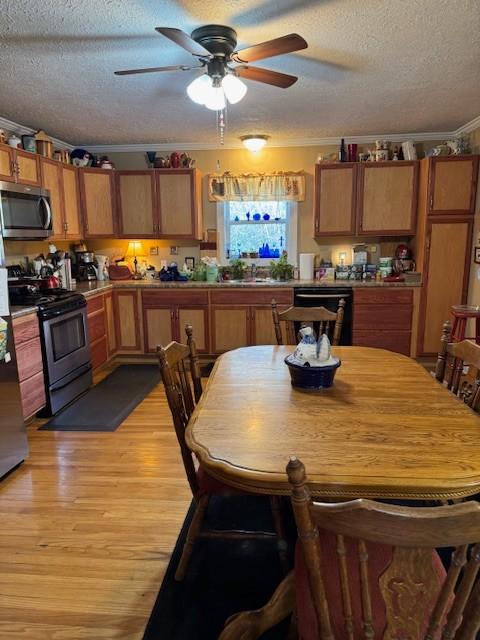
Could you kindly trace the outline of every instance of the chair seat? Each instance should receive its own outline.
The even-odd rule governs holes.
[[[345,630],[341,584],[339,571],[336,536],[328,532],[320,531],[320,541],[322,552],[322,568],[334,637],[338,640],[345,640],[348,636]],[[317,640],[320,636],[311,592],[308,579],[308,573],[301,542],[296,543],[294,572],[299,638],[303,640]],[[393,557],[393,548],[388,545],[366,542],[369,560],[368,567],[375,638],[382,638],[386,625],[386,608],[378,583],[379,578],[388,567]],[[363,638],[359,564],[357,542],[345,537],[346,556],[349,572],[349,582],[353,616],[354,637]],[[438,554],[434,551],[433,562],[441,583],[445,579],[446,573]],[[425,607],[424,632],[426,630],[434,602]]]
[[[200,465],[196,473],[199,490],[199,498],[203,495],[216,495],[220,496],[243,495],[249,494],[248,492],[240,489],[237,489],[214,478],[206,472],[204,468]]]

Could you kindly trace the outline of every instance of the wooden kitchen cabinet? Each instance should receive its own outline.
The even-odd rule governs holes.
[[[114,174],[112,170],[106,170],[91,168],[83,168],[78,170],[82,208],[84,234],[85,238],[93,238],[114,237],[116,232],[114,209],[115,198],[114,193]]]
[[[40,159],[38,155],[19,149],[15,149],[8,145],[0,144],[0,180],[15,182],[36,186],[40,186],[41,182]]]
[[[426,236],[426,247],[423,277],[423,292],[420,310],[418,355],[435,355],[438,351],[443,323],[451,318],[451,305],[463,304],[467,302],[469,271],[470,264],[473,226],[473,218],[469,217],[464,219],[441,217],[429,219],[427,223]]]
[[[403,161],[397,162],[358,163],[358,235],[413,235],[415,231],[418,190],[418,181],[419,165],[418,161]]]
[[[50,191],[50,200],[52,213],[53,233],[50,240],[69,240],[80,239],[82,236],[80,218],[79,195],[76,171],[75,167],[45,158],[41,158],[40,162],[41,168],[42,186]]]
[[[41,175],[42,187],[50,191],[50,201],[52,216],[53,235],[49,239],[65,239],[65,227],[63,207],[63,192],[61,184],[62,178],[59,162],[53,161],[43,157],[40,162],[41,166]]]
[[[14,182],[16,178],[15,165],[13,159],[14,149],[8,145],[4,144],[0,144],[0,180]]]
[[[153,238],[159,235],[159,213],[157,203],[154,171],[115,171],[117,203],[118,225],[120,237],[133,238]]]
[[[201,194],[201,173],[195,169],[161,169],[155,171],[159,213],[159,237],[202,240],[203,226]]]
[[[158,345],[166,345],[173,340],[186,343],[185,324],[192,325],[198,353],[209,352],[209,329],[208,296],[207,290],[201,291],[143,291],[142,300],[144,331],[144,347],[145,353],[155,353]]]
[[[60,163],[61,182],[63,194],[63,216],[65,228],[65,239],[72,240],[82,239],[83,235],[81,220],[80,199],[78,177],[78,172],[76,168],[70,165]]]
[[[352,332],[352,345],[357,346],[363,346],[381,348],[404,354],[409,356],[411,352],[412,320],[413,316],[413,289],[391,289],[373,288],[364,290],[354,289],[353,321]]]
[[[357,171],[355,163],[338,163],[334,164],[315,164],[314,225],[314,237],[330,236],[354,235],[356,227],[356,205]]]
[[[428,167],[428,215],[473,215],[475,210],[475,203],[478,169],[478,156],[474,155],[467,156],[440,156],[427,159],[425,163]]]
[[[104,304],[106,321],[107,337],[107,348],[109,357],[113,355],[117,349],[114,314],[113,301],[113,291],[107,291],[104,295]]]
[[[126,289],[124,290],[113,290],[113,302],[115,329],[116,343],[118,351],[123,352],[133,352],[142,353],[142,346],[140,324],[139,299],[137,289]]]
[[[33,313],[13,319],[13,332],[14,338],[23,415],[26,420],[42,409],[46,404],[42,352],[37,314]]]
[[[212,305],[211,310],[212,334],[212,353],[220,353],[242,347],[248,346],[250,343],[251,310],[249,306],[241,305]]]
[[[104,304],[104,298],[103,293],[95,296],[87,298],[87,322],[89,333],[91,356],[91,362],[93,371],[106,363],[108,356],[106,318]]]

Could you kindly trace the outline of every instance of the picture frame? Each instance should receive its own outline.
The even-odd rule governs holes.
[[[195,258],[193,257],[186,257],[185,259],[185,263],[188,269],[193,271],[195,267]]]
[[[474,261],[476,264],[480,264],[480,246],[475,246],[474,249]]]

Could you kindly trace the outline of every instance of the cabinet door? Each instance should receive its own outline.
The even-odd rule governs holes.
[[[424,283],[420,314],[419,343],[419,355],[428,355],[438,353],[443,322],[451,318],[450,313],[452,305],[466,303],[469,271],[472,230],[472,219],[460,220],[453,219],[430,221],[427,226],[427,250],[424,269]]]
[[[50,198],[52,214],[53,234],[53,239],[65,239],[65,228],[63,208],[63,194],[61,188],[61,176],[59,163],[42,157],[41,162],[42,186],[50,191]]]
[[[138,299],[136,290],[119,291],[113,291],[114,301],[115,332],[118,350],[123,351],[141,351],[141,337],[139,321]]]
[[[63,204],[66,239],[79,239],[83,236],[82,232],[80,210],[80,204],[78,182],[77,170],[72,166],[60,164],[60,170],[62,179],[63,191]]]
[[[41,184],[41,174],[39,156],[35,154],[20,150],[21,149],[15,149],[15,158],[17,166],[17,181],[20,183],[38,186]]]
[[[119,228],[120,235],[124,237],[147,238],[156,236],[158,232],[158,226],[155,187],[155,173],[151,171],[116,171],[116,183],[118,210]]]
[[[359,233],[365,235],[385,235],[414,234],[415,228],[418,188],[418,173],[419,165],[417,161],[404,161],[406,162],[367,163],[359,165],[358,209]]]
[[[79,169],[83,219],[85,232],[85,237],[114,237],[115,231],[113,201],[114,196],[113,191],[113,174],[111,170],[91,169]]]
[[[112,292],[107,292],[104,297],[104,304],[106,320],[107,340],[108,356],[112,355],[116,350],[116,339],[115,326],[113,304],[113,296]]]
[[[196,213],[195,184],[193,170],[171,170],[156,171],[160,217],[160,236],[171,238],[197,238],[199,233],[196,222]]]
[[[172,307],[158,307],[152,308],[144,307],[143,312],[144,324],[145,353],[155,353],[158,345],[165,346],[175,339],[175,309]]]
[[[354,163],[344,163],[332,165],[315,165],[315,220],[314,233],[315,237],[324,236],[355,235],[356,181],[356,167]]]
[[[250,309],[248,306],[220,305],[215,305],[211,307],[212,341],[212,350],[215,354],[249,345],[250,340]]]
[[[0,180],[4,181],[8,181],[15,182],[15,175],[13,157],[13,148],[7,145],[0,144]]]
[[[193,334],[198,352],[209,352],[208,310],[208,307],[194,307],[190,308],[186,307],[181,307],[176,310],[178,329],[177,339],[182,343],[186,343],[185,325],[190,324],[193,328]]]
[[[428,202],[430,214],[461,214],[466,215],[474,213],[475,203],[476,184],[478,171],[478,156],[458,156],[454,157],[438,157],[430,159],[429,186],[429,195]]]
[[[255,306],[251,308],[252,326],[251,344],[256,345],[273,345],[277,344],[274,327],[271,306]],[[286,333],[285,323],[281,323],[281,327],[283,338],[283,343],[288,344]],[[278,312],[281,312],[289,308],[289,305],[277,305]]]

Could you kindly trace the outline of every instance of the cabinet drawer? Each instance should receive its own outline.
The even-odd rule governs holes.
[[[39,372],[43,372],[43,365],[40,338],[38,337],[16,346],[16,350],[18,373],[20,381],[24,380]]]
[[[33,415],[46,405],[43,370],[20,383],[20,389],[22,405],[23,415],[25,419]]]
[[[204,290],[195,290],[173,291],[168,290],[156,291],[142,291],[142,301],[144,306],[154,306],[197,305],[204,305],[208,304],[208,293],[206,289]]]
[[[91,344],[91,365],[94,370],[100,366],[105,363],[108,357],[107,350],[107,341],[105,336],[99,340]]]
[[[100,310],[103,310],[104,307],[103,302],[103,295],[100,295],[96,296],[87,298],[87,313],[88,315]]]
[[[374,347],[389,350],[409,356],[410,352],[411,333],[408,331],[383,331],[361,330],[354,330],[352,338],[353,346],[357,346]]]
[[[280,304],[293,304],[293,288],[270,288],[261,290],[245,289],[224,289],[211,291],[211,304],[246,304],[250,305],[259,304],[271,304],[273,299]]]
[[[88,321],[89,335],[91,343],[92,343],[106,335],[106,329],[105,316],[104,312],[99,312],[93,315],[88,316]]]
[[[413,299],[413,293],[412,289],[385,289],[377,288],[379,289],[359,290],[354,290],[354,303],[362,303],[399,304],[397,303],[411,304]]]
[[[35,314],[30,315],[14,319],[13,324],[13,328],[14,340],[16,347],[25,342],[39,336],[39,327],[37,315]]]
[[[412,305],[400,304],[369,304],[367,305],[354,305],[354,330],[371,330],[373,326],[377,330],[384,331],[410,331],[412,319]]]

